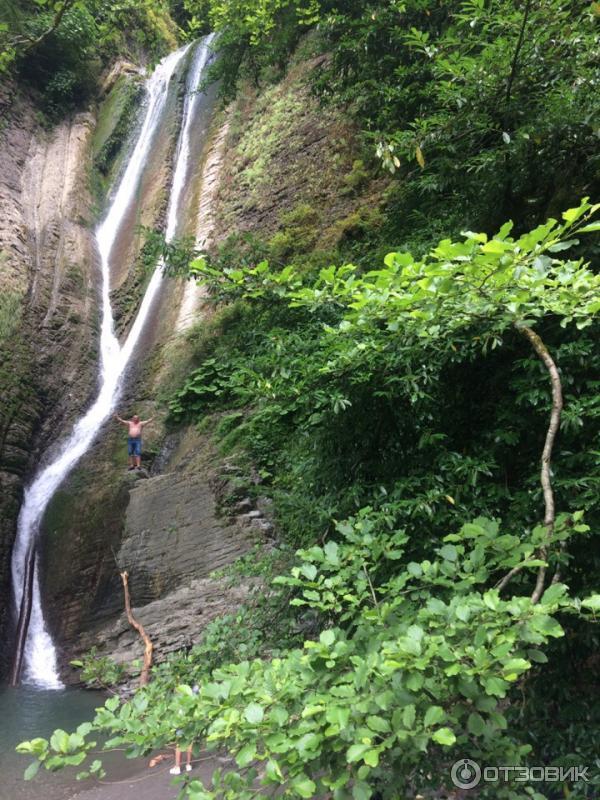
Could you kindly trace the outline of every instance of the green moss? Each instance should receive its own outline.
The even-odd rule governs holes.
[[[75,499],[72,492],[64,489],[59,489],[54,495],[48,507],[45,517],[45,529],[53,544],[54,545],[61,532],[67,530],[72,513],[72,509]]]
[[[80,264],[72,263],[67,267],[66,276],[72,287],[78,290],[84,288],[84,273]]]
[[[116,82],[99,109],[97,122],[92,143],[93,170],[90,179],[92,192],[97,201],[101,202],[110,184],[110,179],[119,162],[119,155],[136,119],[136,112],[143,93],[143,88],[140,76],[122,75]]]
[[[346,176],[345,174],[343,181],[344,185],[340,191],[344,194],[353,194],[362,188],[367,184],[371,177],[368,171],[365,167],[364,162],[360,159],[358,159],[353,162],[352,169]]]
[[[241,424],[243,421],[245,416],[243,412],[238,412],[240,411],[223,416],[219,422],[216,429],[216,433],[218,437],[225,437]]]
[[[362,206],[343,218],[337,221],[325,231],[324,236],[327,242],[338,243],[342,243],[349,240],[360,239],[372,232],[378,230],[384,224],[385,218],[381,209],[371,206]]]
[[[243,166],[238,178],[249,188],[255,188],[269,180],[268,166],[276,151],[287,144],[287,140],[293,133],[304,104],[302,95],[297,91],[297,87],[285,87],[280,84],[269,89],[260,97],[253,118],[239,140],[238,150]]]
[[[315,244],[318,234],[319,213],[307,203],[299,203],[293,210],[282,215],[281,222],[283,229],[274,234],[268,242],[271,258],[276,261],[281,261],[294,254],[308,252]]]
[[[4,291],[0,296],[0,345],[11,337],[18,327],[20,321],[22,309],[22,297],[18,292],[12,291]]]
[[[136,111],[143,93],[143,86],[139,80],[123,76],[125,79],[118,91],[112,111],[112,128],[102,143],[94,157],[96,166],[104,175],[108,173],[131,129],[136,117]]]

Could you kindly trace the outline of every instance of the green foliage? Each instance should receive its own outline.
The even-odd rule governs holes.
[[[562,258],[578,236],[600,228],[591,218],[599,206],[584,202],[515,239],[508,223],[493,237],[466,231],[461,241],[443,240],[421,259],[404,252],[389,253],[382,268],[367,271],[350,266],[325,268],[315,279],[290,267],[273,271],[265,261],[215,266],[201,258],[192,263],[191,273],[207,282],[214,299],[234,301],[198,342],[199,365],[171,401],[172,416],[196,420],[224,408],[233,412],[233,432],[263,477],[261,492],[272,494],[283,535],[299,549],[296,564],[286,570],[286,549],[271,591],[259,588],[239,612],[211,623],[201,644],[155,669],[153,682],[126,703],[111,698],[93,720],[93,734],[109,735],[106,747],[125,747],[132,757],[174,742],[229,750],[238,768],[215,770],[210,787],[191,780],[185,787],[188,798],[252,798],[259,785],[297,799],[331,793],[336,799],[425,795],[449,784],[449,766],[464,753],[485,764],[534,764],[547,745],[524,724],[519,698],[528,682],[541,681],[556,642],[579,626],[588,632],[599,605],[588,565],[597,563],[582,516],[598,525],[598,468],[591,453],[577,444],[583,426],[597,426],[599,407],[588,374],[591,359],[600,362],[593,326],[600,279],[581,258]],[[541,363],[520,333],[525,326],[536,330],[560,357],[566,396],[574,398],[554,460],[559,513],[550,540],[541,518],[538,465],[549,409],[548,380]],[[19,746],[52,768],[84,760],[90,744],[63,751],[61,734],[54,741],[36,740]],[[481,788],[481,797],[523,800],[535,787],[496,783]],[[577,728],[561,737],[561,752],[592,758]],[[531,592],[541,566],[557,574],[536,603]],[[473,388],[491,382],[502,390],[480,398]],[[273,574],[268,563],[255,568],[265,581]]]
[[[533,548],[515,554],[514,543],[499,535],[497,523],[480,518],[447,538],[430,561],[402,563],[408,533],[388,527],[385,516],[367,509],[336,527],[340,539],[299,553],[301,563],[277,583],[293,587],[299,596],[295,602],[317,610],[325,623],[317,639],[306,641],[303,647],[266,660],[247,660],[217,669],[194,690],[187,684],[174,685],[174,670],[159,670],[154,682],[125,704],[111,699],[97,713],[92,729],[112,735],[105,747],[126,746],[132,756],[170,741],[206,741],[209,747],[226,747],[235,757],[238,769],[216,770],[209,788],[194,780],[185,787],[189,798],[253,798],[257,778],[266,789],[278,787],[288,797],[312,797],[331,790],[335,797],[372,797],[375,788],[389,798],[439,787],[448,766],[466,746],[475,760],[523,764],[530,748],[516,740],[509,727],[503,700],[523,675],[545,662],[544,647],[564,632],[555,618],[558,611],[578,608],[561,583],[551,587],[536,606],[525,596],[516,595],[506,600],[485,587],[490,577],[506,571]],[[481,797],[523,798],[523,792],[510,786],[495,786]],[[48,742],[36,740],[19,745],[20,752],[39,753],[44,762]],[[53,756],[67,765],[73,757],[83,760],[90,745],[81,744],[78,755]],[[70,741],[57,732],[49,744],[60,752]]]
[[[101,67],[120,53],[137,58],[149,56],[154,59],[176,44],[173,24],[169,16],[169,6],[165,0],[124,0],[118,3],[101,0],[27,0],[21,3],[5,0],[0,28],[0,71],[11,70],[40,93],[42,109],[51,118],[57,118],[79,107],[94,94]]]
[[[552,252],[571,223],[549,223],[515,241],[509,238],[507,226],[494,240],[471,234],[461,243],[442,242],[421,262],[404,253],[390,256],[384,269],[363,273],[350,267],[324,270],[314,286],[288,269],[273,273],[263,261],[254,267],[195,265],[217,299],[246,296],[245,304],[218,338],[206,342],[200,358],[210,360],[189,378],[172,403],[174,415],[206,413],[223,407],[252,407],[252,412],[236,430],[237,441],[243,440],[260,467],[275,476],[271,486],[284,530],[295,544],[320,533],[332,513],[349,514],[382,485],[409,520],[424,513],[437,526],[470,509],[535,522],[530,499],[537,494],[537,463],[547,421],[547,380],[539,363],[527,355],[518,333],[520,323],[539,321],[562,366],[566,403],[555,484],[562,502],[572,507],[595,507],[593,496],[598,478],[594,448],[581,443],[592,441],[598,422],[596,394],[589,370],[600,356],[590,337],[556,329],[552,314],[561,313],[567,323],[571,303],[579,326],[587,325],[596,303],[597,278],[576,262],[561,262]],[[288,300],[305,308],[285,309]],[[490,388],[473,392],[472,385]]]
[[[88,687],[95,688],[109,688],[117,685],[124,680],[126,673],[125,667],[106,656],[99,656],[95,646],[80,659],[70,661],[71,666],[78,668],[81,672],[81,679]]]
[[[185,5],[193,32],[210,28],[220,33],[219,44],[220,57],[212,70],[212,79],[221,81],[221,95],[228,99],[234,95],[241,77],[249,77],[257,83],[263,72],[275,69],[279,74],[283,71],[290,54],[295,48],[304,32],[318,21],[319,0],[268,0],[258,3],[253,0],[186,0]]]
[[[345,186],[343,192],[346,194],[353,194],[367,183],[370,178],[370,174],[366,167],[362,159],[356,159],[353,163],[352,169],[344,178]]]
[[[415,236],[419,247],[428,247],[439,235],[457,235],[462,225],[489,232],[511,215],[525,230],[585,192],[598,192],[597,121],[600,111],[597,88],[598,16],[596,4],[550,0],[439,3],[423,0],[357,2],[353,0],[274,0],[262,3],[234,0],[188,0],[188,10],[220,32],[220,58],[213,68],[227,99],[233,96],[241,79],[248,78],[257,84],[281,75],[306,29],[315,29],[311,41],[326,57],[306,72],[322,102],[345,106],[362,129],[367,144],[384,169],[400,177],[388,195],[385,240],[391,246]],[[347,187],[364,180],[360,168]]]
[[[187,275],[190,261],[197,257],[199,252],[196,247],[194,236],[177,237],[168,243],[165,239],[164,233],[158,230],[140,226],[137,231],[144,237],[144,241],[139,258],[145,272],[147,273],[153,270],[160,261],[163,266],[163,272],[172,277],[180,275]]]
[[[82,4],[70,3],[58,26],[54,29],[55,12],[51,7],[32,16],[27,25],[28,33],[36,43],[30,45],[29,55],[20,64],[20,75],[43,93],[45,111],[53,117],[73,109],[89,96],[96,84],[98,64],[94,62],[94,52],[98,31],[94,18],[87,7]]]
[[[281,229],[269,240],[269,256],[276,263],[283,263],[292,256],[309,251],[315,242],[317,232],[316,223],[318,219],[318,214],[308,203],[300,203],[293,210],[282,215],[281,220]]]

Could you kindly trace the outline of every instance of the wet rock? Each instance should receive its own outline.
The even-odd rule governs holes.
[[[273,503],[272,499],[268,497],[261,496],[256,499],[256,507],[266,516],[270,516],[273,512]]]
[[[118,59],[101,83],[100,90],[100,95],[105,95],[109,93],[119,79],[125,75],[136,76],[143,77],[143,71],[140,67],[124,59]]]
[[[269,521],[263,518],[253,519],[251,524],[253,528],[254,528],[261,532],[266,536],[270,536],[274,534],[274,525]]]
[[[238,514],[241,514],[250,511],[253,507],[253,502],[247,497],[235,503],[233,507],[233,511]]]
[[[136,604],[146,603],[186,582],[192,577],[204,577],[231,562],[248,550],[252,543],[248,536],[241,533],[238,527],[226,525],[216,517],[215,499],[204,474],[187,471],[169,473],[136,483],[130,492],[130,499],[126,514],[125,533],[117,558],[119,568],[129,570],[131,592]]]
[[[48,130],[42,129],[32,101],[8,81],[0,92],[0,268],[1,303],[8,304],[10,325],[5,341],[0,341],[0,644],[8,605],[9,560],[23,483],[39,463],[40,455],[81,410],[95,387],[97,299],[97,280],[93,236],[88,224],[91,213],[91,199],[88,188],[89,149],[94,119],[90,113],[79,113]]]

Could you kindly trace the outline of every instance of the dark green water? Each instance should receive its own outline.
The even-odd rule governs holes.
[[[58,691],[37,690],[31,687],[0,688],[0,800],[65,800],[90,785],[90,782],[76,782],[75,770],[52,774],[41,768],[35,779],[24,783],[22,776],[25,769],[31,762],[32,758],[15,753],[15,746],[21,741],[39,736],[48,737],[56,727],[71,731],[80,723],[93,717],[95,708],[105,702],[102,693],[73,689]]]

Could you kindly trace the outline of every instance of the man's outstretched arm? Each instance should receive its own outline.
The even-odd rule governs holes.
[[[148,424],[153,421],[154,417],[153,415],[152,417],[146,420],[142,421],[141,422],[142,425],[144,425]]]
[[[115,414],[115,419],[119,421],[121,424],[128,425],[130,421],[122,419],[118,414]]]

